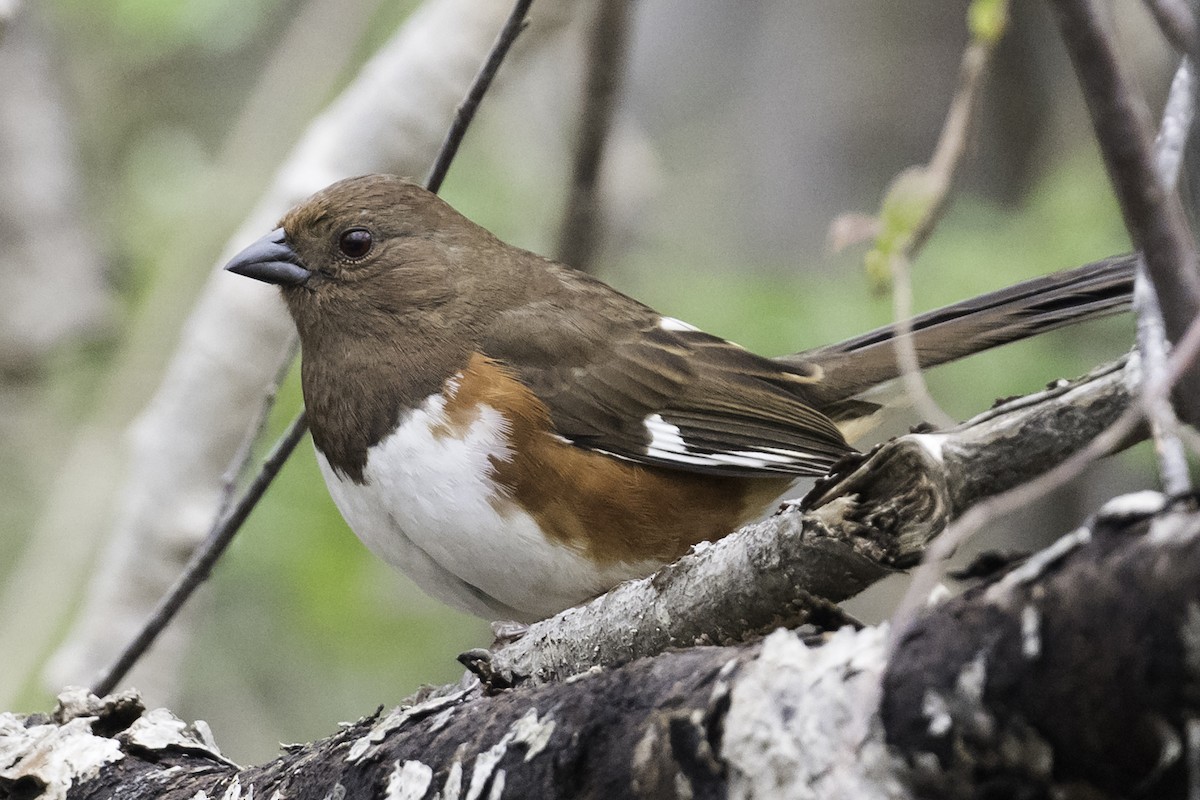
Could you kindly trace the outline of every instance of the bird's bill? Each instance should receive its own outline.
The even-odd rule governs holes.
[[[287,244],[283,228],[277,228],[249,245],[229,261],[223,269],[233,273],[280,286],[296,286],[304,283],[311,277],[311,271],[305,267],[293,249]]]

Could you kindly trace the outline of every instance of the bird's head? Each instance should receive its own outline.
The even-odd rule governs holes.
[[[478,264],[496,264],[503,273],[503,245],[434,195],[411,181],[388,175],[366,175],[336,182],[296,206],[283,217],[280,226],[239,252],[226,266],[225,270],[279,286],[303,337],[310,324],[356,326],[381,317],[397,320],[438,309],[455,317],[470,317],[470,308],[452,308],[464,298],[487,295],[488,285],[501,279],[495,270],[480,270]]]

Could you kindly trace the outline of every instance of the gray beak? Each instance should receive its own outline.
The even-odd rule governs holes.
[[[284,229],[277,228],[248,246],[230,260],[224,269],[233,273],[280,286],[297,286],[306,282],[311,276],[311,271],[304,266],[295,252],[286,242]]]

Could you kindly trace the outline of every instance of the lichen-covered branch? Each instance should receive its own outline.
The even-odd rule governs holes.
[[[133,693],[100,699],[80,691],[66,693],[53,716],[0,715],[0,794],[65,798],[291,798],[569,797],[900,798],[915,797],[1186,797],[1200,786],[1196,683],[1200,670],[1200,516],[1192,500],[1172,503],[1154,492],[1111,501],[1095,520],[1024,563],[925,613],[890,650],[885,628],[847,629],[806,640],[784,629],[743,645],[675,650],[613,669],[597,668],[570,680],[491,693],[475,680],[436,691],[407,705],[348,724],[326,740],[291,747],[267,764],[242,769],[223,758],[204,723],[185,724],[165,710],[146,711]]]

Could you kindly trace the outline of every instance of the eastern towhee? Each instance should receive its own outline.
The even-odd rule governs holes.
[[[412,577],[425,591],[457,608],[492,619],[537,620],[597,595],[623,580],[647,575],[700,541],[720,538],[763,513],[797,476],[819,476],[851,449],[839,427],[876,409],[853,396],[897,375],[890,328],[835,346],[772,361],[651,309],[587,275],[500,241],[418,185],[393,176],[371,175],[336,182],[287,213],[280,227],[240,252],[225,269],[278,285],[300,334],[304,397],[320,467],[335,502],[354,531],[377,554]],[[933,365],[1072,322],[1126,308],[1132,288],[1132,258],[1123,258],[1042,278],[924,315],[914,320],[914,342],[923,366]]]

